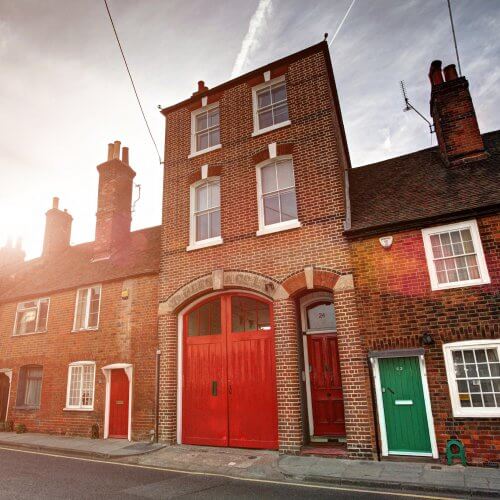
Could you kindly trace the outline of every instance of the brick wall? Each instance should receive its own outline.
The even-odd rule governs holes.
[[[0,304],[0,368],[13,369],[8,419],[17,423],[24,423],[29,431],[72,435],[91,436],[91,424],[99,424],[101,438],[104,430],[105,396],[106,381],[101,368],[112,363],[133,363],[133,394],[132,439],[147,439],[154,425],[155,391],[155,355],[157,347],[157,275],[151,275],[103,284],[99,326],[98,330],[72,333],[76,295],[76,289],[50,295],[50,306],[47,333],[12,337],[17,303]],[[93,411],[65,411],[68,368],[69,362],[84,361],[96,361],[95,398]],[[41,405],[37,410],[15,409],[20,367],[28,364],[43,365]],[[129,289],[129,300],[122,300],[122,289]]]
[[[394,241],[390,250],[383,250],[377,237],[355,240],[352,245],[355,283],[357,292],[358,307],[362,310],[362,333],[368,350],[382,350],[421,347],[420,338],[423,332],[430,332],[435,342],[434,346],[425,348],[425,359],[438,448],[442,458],[446,441],[452,436],[456,436],[465,443],[469,461],[478,464],[493,460],[498,461],[500,454],[500,419],[453,418],[452,413],[442,347],[446,343],[463,340],[498,338],[500,334],[498,319],[499,315],[500,248],[500,217],[488,216],[477,220],[492,284],[437,291],[431,291],[421,232],[417,230],[394,233]]]

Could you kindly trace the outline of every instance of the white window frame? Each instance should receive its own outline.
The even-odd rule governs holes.
[[[200,114],[205,113],[212,110],[212,109],[219,108],[219,136],[220,138],[221,124],[221,120],[219,102],[216,102],[211,104],[204,106],[191,112],[191,144],[190,153],[188,158],[192,158],[221,148],[223,144],[214,145],[199,151],[196,150],[196,117]]]
[[[476,348],[487,349],[496,348],[500,357],[500,339],[491,339],[489,340],[475,340],[454,342],[454,343],[443,344],[443,353],[445,361],[446,370],[453,415],[455,417],[464,417],[485,418],[500,417],[500,408],[486,407],[462,407],[460,404],[458,389],[455,377],[455,372],[453,358],[453,351],[459,351]]]
[[[48,324],[50,309],[50,297],[42,297],[32,300],[30,300],[18,303],[16,308],[14,326],[13,332],[13,336],[17,336],[32,335],[42,333],[46,333],[48,330]],[[18,318],[18,314],[20,310],[27,309],[33,309],[35,308],[21,308],[22,304],[25,304],[29,302],[36,302],[36,306],[37,312],[36,311],[35,331],[31,332],[21,333],[17,334]],[[46,324],[44,329],[39,329],[40,302],[47,301],[48,305],[47,310]]]
[[[96,367],[96,363],[93,361],[79,361],[77,362],[73,362],[69,364],[68,369],[67,383],[66,404],[64,410],[79,411],[94,411],[95,395],[95,387]],[[71,385],[71,376],[73,367],[83,367],[93,365],[94,367],[94,372],[92,394],[92,405],[85,406],[80,404],[78,405],[71,405],[69,404]],[[80,388],[80,393],[81,395],[82,386]],[[83,383],[83,373],[82,375],[82,385]],[[79,399],[81,400],[81,396]]]
[[[74,312],[74,319],[73,328],[72,332],[91,331],[98,330],[99,326],[100,318],[100,310],[102,302],[102,285],[100,284],[93,285],[79,288],[76,293],[76,300]],[[88,326],[90,311],[91,289],[99,286],[99,304],[97,320],[97,325],[90,327]],[[86,307],[85,326],[81,328],[77,328],[76,321],[77,323],[77,318],[79,299],[80,292],[84,290],[88,290]]]
[[[440,290],[487,284],[491,282],[486,263],[477,222],[475,219],[462,222],[427,228],[422,229],[422,234],[427,264],[432,290]],[[471,234],[477,261],[480,278],[472,280],[464,280],[451,283],[439,283],[433,255],[430,236],[438,233],[454,231],[462,229],[469,229]]]
[[[208,182],[213,182],[218,179],[219,185],[219,191],[220,189],[220,176],[212,176],[200,180],[194,183],[190,187],[190,219],[189,240],[189,244],[186,250],[189,251],[221,244],[223,243],[223,239],[221,235],[216,237],[208,238],[204,240],[196,241],[196,216],[195,212],[196,198],[196,189],[201,185]],[[222,200],[222,193],[220,190],[220,194],[221,202],[220,200],[219,210],[221,210]],[[221,233],[222,235],[222,220],[221,222]]]
[[[262,83],[253,87],[252,90],[253,114],[253,118],[254,130],[251,137],[254,137],[268,132],[274,130],[291,125],[291,120],[289,119],[283,122],[260,129],[259,127],[258,112],[258,101],[257,96],[258,92],[268,87],[284,82],[287,88],[287,100],[288,112],[290,112],[289,106],[289,102],[288,87],[286,83],[285,75],[281,76],[273,79]]]
[[[301,224],[298,218],[292,220],[265,225],[265,223],[263,202],[261,169],[273,163],[285,160],[291,160],[294,176],[294,185],[297,207],[298,211],[297,195],[295,177],[295,170],[292,155],[284,155],[269,159],[268,159],[260,163],[256,166],[257,190],[258,209],[259,229],[255,234],[259,236],[301,227]]]

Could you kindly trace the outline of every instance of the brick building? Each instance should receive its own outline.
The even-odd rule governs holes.
[[[275,449],[296,454],[304,445],[321,441],[352,457],[373,458],[375,446],[368,367],[359,331],[348,244],[343,234],[346,211],[344,181],[350,165],[327,43],[323,42],[208,90],[202,81],[193,96],[162,111],[166,119],[164,192],[159,291],[160,403],[159,439],[169,442]]]
[[[160,228],[156,227],[130,232],[131,202],[134,172],[128,164],[128,148],[123,148],[120,159],[120,142],[109,145],[107,161],[99,166],[99,191],[95,242],[70,246],[72,216],[58,208],[58,199],[54,198],[53,208],[47,211],[43,253],[40,258],[24,262],[24,253],[18,244],[15,248],[10,244],[0,250],[0,423],[24,424],[29,431],[34,431],[74,435],[144,439],[150,437],[155,421],[155,376],[157,337],[157,291],[159,260]]]
[[[439,146],[349,171],[351,223],[345,234],[350,238],[358,305],[363,312],[360,323],[371,366],[373,387],[376,397],[378,442],[382,456],[392,454],[443,457],[447,440],[457,437],[465,445],[468,462],[476,464],[498,463],[500,455],[500,337],[499,325],[500,237],[500,131],[481,135],[466,78],[458,77],[453,64],[444,68],[444,79],[440,61],[431,65],[431,111]]]

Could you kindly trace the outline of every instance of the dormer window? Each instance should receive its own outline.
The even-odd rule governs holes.
[[[192,113],[192,122],[191,153],[190,157],[194,156],[217,149],[221,147],[220,140],[220,112],[218,103],[214,103],[197,110]]]

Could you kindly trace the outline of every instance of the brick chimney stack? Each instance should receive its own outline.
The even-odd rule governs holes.
[[[70,247],[71,229],[73,217],[65,210],[61,211],[59,208],[59,198],[54,196],[52,208],[46,212],[46,222],[43,249],[43,256],[53,255],[61,252]]]
[[[0,269],[7,266],[19,264],[24,263],[25,253],[22,249],[22,243],[20,238],[17,239],[15,247],[14,247],[10,238],[9,238],[5,246],[0,249]]]
[[[97,166],[99,174],[98,203],[96,218],[96,232],[94,250],[94,259],[109,258],[113,252],[125,244],[130,234],[131,220],[131,211],[133,180],[136,174],[134,170],[129,166],[129,152],[127,147],[121,148],[120,140],[108,145],[108,157],[107,161]]]
[[[434,122],[436,133],[442,157],[446,164],[452,166],[477,160],[482,159],[488,156],[479,129],[478,123],[469,89],[469,84],[465,77],[458,77],[455,65],[451,64],[441,69],[442,61],[433,61],[430,68],[429,75],[431,86],[430,112]]]

